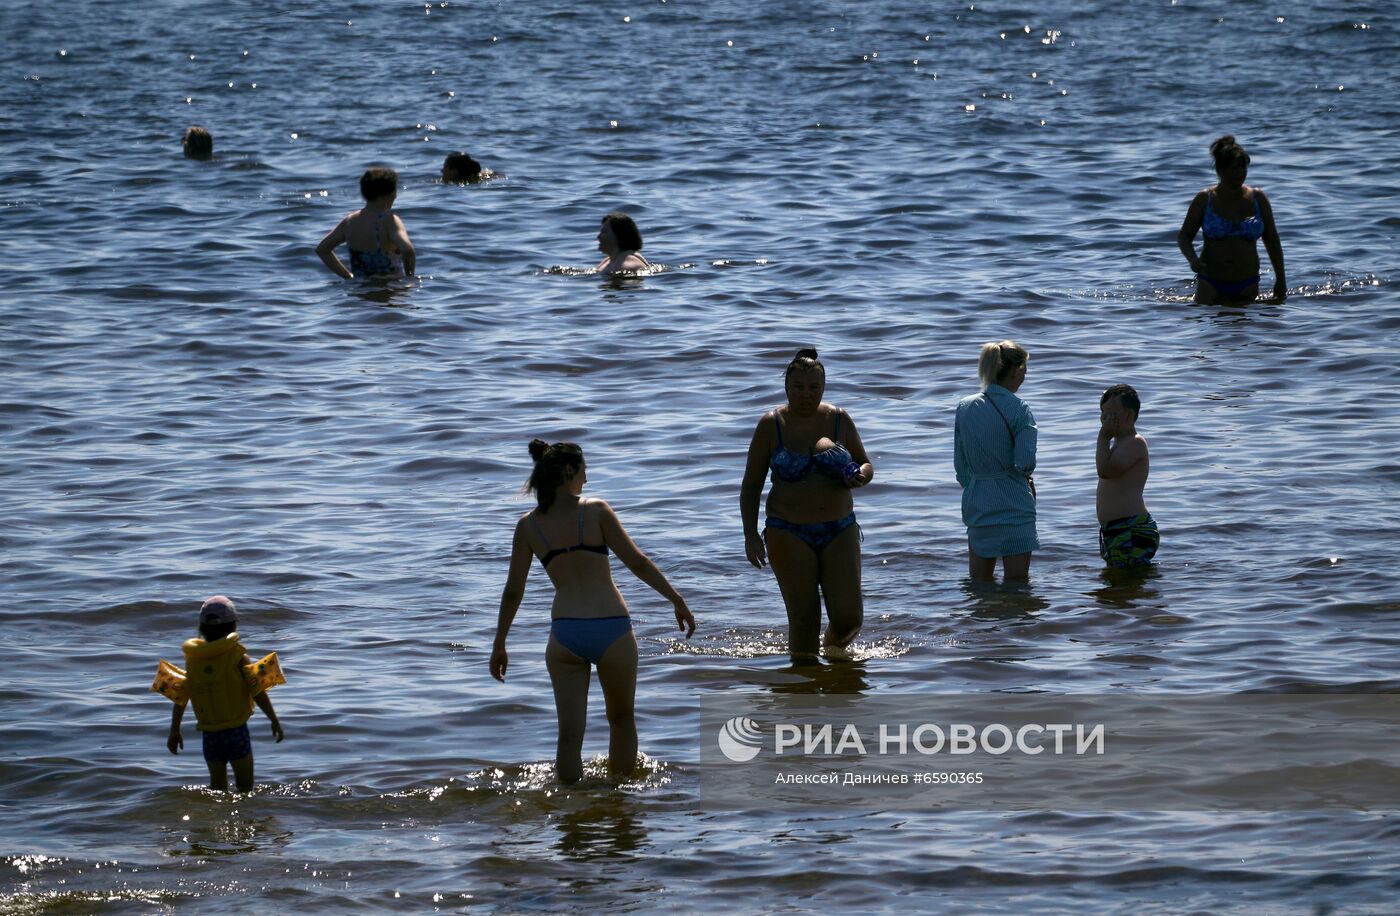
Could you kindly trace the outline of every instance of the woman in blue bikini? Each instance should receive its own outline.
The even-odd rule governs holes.
[[[582,449],[572,442],[549,445],[536,438],[528,447],[535,464],[525,490],[536,492],[538,507],[522,516],[515,527],[508,578],[502,597],[490,665],[491,676],[503,682],[509,661],[504,643],[522,598],[532,559],[537,556],[556,589],[552,610],[551,634],[546,649],[546,663],[553,684],[559,727],[556,762],[558,780],[573,784],[583,775],[581,752],[585,728],[590,666],[597,666],[610,728],[609,773],[618,779],[630,776],[636,768],[638,742],[634,714],[638,651],[625,602],[612,579],[607,555],[610,547],[638,578],[673,603],[677,624],[690,638],[696,624],[685,601],[648,557],[634,544],[607,502],[580,497],[587,478]]]
[[[1178,246],[1198,278],[1195,301],[1202,304],[1250,302],[1258,298],[1260,275],[1256,241],[1262,238],[1274,272],[1273,302],[1283,302],[1287,294],[1283,254],[1270,203],[1262,189],[1244,184],[1251,157],[1227,134],[1212,143],[1210,149],[1220,181],[1215,186],[1200,191],[1192,201],[1178,236]],[[1204,241],[1200,257],[1195,253],[1194,240],[1198,230],[1203,234]]]
[[[795,660],[814,659],[819,652],[830,659],[849,659],[848,647],[863,625],[859,530],[853,509],[852,489],[869,484],[874,472],[853,421],[844,410],[822,402],[826,375],[815,350],[805,347],[789,364],[784,378],[788,404],[763,414],[750,444],[740,498],[747,558],[756,568],[771,564],[780,587],[789,620],[789,651]],[[758,513],[765,477],[772,475],[763,534],[758,529]],[[820,628],[823,598],[829,622],[824,637]]]

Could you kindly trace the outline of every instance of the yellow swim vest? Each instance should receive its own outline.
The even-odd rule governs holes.
[[[163,659],[159,663],[156,677],[150,688],[182,706],[195,698],[195,682],[205,683],[205,694],[215,697],[215,710],[206,715],[201,709],[209,709],[211,704],[204,701],[195,702],[199,730],[213,731],[235,727],[246,722],[251,713],[243,714],[243,696],[251,705],[251,698],[271,687],[286,683],[275,651],[248,665],[239,665],[245,653],[235,632],[211,645],[200,639],[191,639],[183,646],[190,673]],[[216,671],[226,675],[225,666],[231,666],[238,671],[245,689],[243,694],[234,692],[228,681],[215,678]],[[237,711],[237,715],[224,716],[216,709],[219,703]],[[226,719],[238,720],[232,726],[209,725],[209,721],[220,722]],[[221,692],[213,689],[216,684],[222,684]],[[205,667],[215,669],[206,673]]]
[[[245,678],[242,666],[245,651],[236,632],[212,642],[199,638],[188,639],[182,646],[186,664],[187,685],[200,731],[220,731],[239,727],[249,721],[253,708],[253,692]]]

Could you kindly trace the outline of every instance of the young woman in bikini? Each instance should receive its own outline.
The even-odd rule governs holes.
[[[631,540],[612,508],[603,499],[583,499],[580,492],[587,481],[583,450],[573,442],[550,445],[537,438],[528,446],[535,465],[525,489],[537,495],[537,507],[520,518],[515,528],[508,578],[502,597],[490,664],[491,675],[503,682],[509,662],[506,647],[507,634],[522,599],[532,559],[538,558],[555,588],[550,636],[546,649],[546,662],[553,686],[559,727],[556,762],[558,780],[573,784],[583,775],[582,753],[591,667],[596,666],[610,728],[608,772],[615,778],[628,778],[636,768],[638,743],[634,713],[638,650],[626,604],[611,577],[608,548],[641,580],[673,604],[676,622],[688,639],[695,629],[694,617],[684,600],[647,556]]]

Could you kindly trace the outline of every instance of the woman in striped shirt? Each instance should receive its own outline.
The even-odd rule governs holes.
[[[977,369],[983,390],[958,402],[955,422],[954,461],[956,477],[962,488],[962,514],[969,536],[969,575],[976,580],[993,580],[997,558],[1002,558],[1005,580],[1027,580],[1032,552],[1040,547],[1036,534],[1036,499],[1032,475],[1036,460],[1037,427],[1029,407],[1015,394],[1025,380],[1029,352],[1011,340],[983,344]]]

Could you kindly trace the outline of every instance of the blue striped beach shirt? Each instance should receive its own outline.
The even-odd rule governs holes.
[[[962,516],[968,531],[969,546],[975,555],[985,558],[1011,556],[1039,549],[1036,533],[1036,502],[1027,479],[1035,468],[1038,431],[1032,414],[1025,402],[1002,386],[992,384],[985,391],[962,399],[957,405],[954,439],[954,466],[957,479],[962,487]]]

